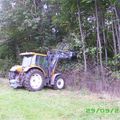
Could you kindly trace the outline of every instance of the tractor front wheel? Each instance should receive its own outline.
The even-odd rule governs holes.
[[[64,79],[60,76],[57,76],[55,79],[54,86],[52,87],[56,90],[60,90],[64,88],[65,87],[65,83]]]
[[[27,90],[32,91],[37,91],[41,90],[44,86],[44,76],[42,72],[40,70],[36,69],[31,69],[33,70],[28,71],[25,76],[24,82],[24,86]]]

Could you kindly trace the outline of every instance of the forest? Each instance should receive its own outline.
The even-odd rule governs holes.
[[[27,51],[32,51],[42,53],[46,53],[48,50],[55,49],[72,50],[77,52],[77,60],[72,62],[65,62],[65,60],[62,64],[62,70],[70,69],[70,66],[75,69],[77,67],[81,68],[85,72],[91,71],[91,67],[93,68],[97,68],[100,75],[104,79],[105,68],[116,75],[119,79],[120,67],[120,1],[118,0],[57,0],[0,0],[0,69],[1,73],[6,74],[9,70],[12,65],[19,64],[20,60],[19,53]]]

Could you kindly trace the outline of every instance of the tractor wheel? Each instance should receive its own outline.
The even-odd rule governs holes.
[[[36,69],[31,69],[33,70],[28,71],[25,76],[24,82],[24,86],[27,90],[32,91],[37,91],[41,90],[44,86],[44,76],[42,72],[40,70]]]
[[[65,87],[65,83],[64,79],[60,76],[57,76],[55,79],[54,86],[52,87],[56,90],[60,90],[64,88]]]

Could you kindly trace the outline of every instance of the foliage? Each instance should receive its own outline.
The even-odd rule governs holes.
[[[54,32],[52,32],[52,26],[50,22],[51,18],[51,16],[47,13],[51,11],[45,11],[45,9],[41,10],[41,9],[36,10],[36,11],[34,10],[36,6],[33,6],[33,2],[30,2],[29,0],[21,2],[15,2],[15,6],[12,7],[11,4],[13,4],[13,0],[9,0],[3,7],[6,9],[5,7],[8,6],[11,8],[6,10],[8,11],[2,11],[3,16],[4,15],[1,19],[5,21],[3,22],[2,23],[2,31],[8,36],[6,44],[9,50],[10,48],[11,50],[11,51],[10,55],[14,55],[16,57],[18,53],[25,51],[35,51],[38,47],[43,49],[49,46],[55,45],[57,40],[55,39],[56,37]],[[3,1],[4,4],[7,1]],[[42,3],[41,3],[42,5],[44,4]],[[49,16],[49,20],[48,18]]]
[[[28,51],[45,52],[50,49],[58,49],[61,45],[65,44],[64,50],[72,50],[77,51],[78,55],[78,59],[84,63],[85,59],[89,62],[90,59],[95,62],[97,61],[99,65],[99,61],[100,61],[104,64],[108,65],[119,68],[118,64],[120,59],[119,57],[120,51],[120,44],[119,40],[120,36],[119,29],[120,24],[119,19],[120,19],[119,12],[119,1],[113,0],[106,1],[104,0],[99,1],[93,0],[62,0],[24,0],[20,1],[16,0],[1,0],[0,19],[0,45],[0,59],[10,59],[14,64],[19,62],[20,58],[18,57],[20,52]],[[99,55],[100,53],[102,57],[100,60]],[[83,53],[87,57],[84,59]],[[111,64],[114,60],[116,64]],[[98,45],[100,41],[101,47]],[[98,36],[100,40],[98,43]],[[97,17],[98,19],[98,26],[97,23]]]

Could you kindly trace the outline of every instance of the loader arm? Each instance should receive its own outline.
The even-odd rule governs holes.
[[[49,77],[55,73],[55,69],[57,65],[57,62],[58,64],[59,60],[66,59],[71,59],[71,58],[76,56],[76,53],[75,52],[67,51],[57,51],[54,53],[52,53],[48,55],[49,61],[48,59],[49,63],[49,74],[50,76]]]

